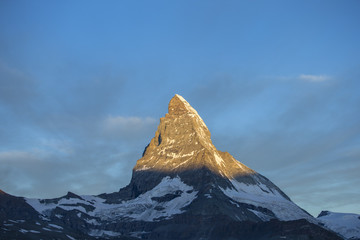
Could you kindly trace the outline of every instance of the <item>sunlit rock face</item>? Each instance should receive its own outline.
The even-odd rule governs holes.
[[[207,127],[204,122],[198,114],[183,97],[176,95],[170,101],[168,109],[169,113],[160,119],[160,123],[154,137],[146,149],[143,157],[139,159],[133,171],[139,171],[150,170],[164,172],[181,172],[187,170],[199,169],[205,167],[214,173],[229,178],[233,178],[240,175],[254,174],[255,172],[236,160],[228,153],[217,151],[211,140],[211,135]]]
[[[313,217],[294,203],[276,186],[268,179],[233,158],[229,153],[220,151],[213,145],[209,130],[195,109],[181,96],[175,95],[170,101],[167,114],[162,118],[154,137],[145,149],[142,157],[137,162],[129,185],[113,193],[94,196],[87,195],[81,196],[71,193],[59,198],[51,199],[31,199],[17,198],[0,192],[0,220],[4,225],[0,231],[0,239],[151,239],[155,240],[176,239],[210,240],[214,239],[321,239],[325,240],[340,239],[336,234],[322,228]]]

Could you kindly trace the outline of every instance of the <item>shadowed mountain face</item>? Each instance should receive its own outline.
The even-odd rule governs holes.
[[[212,143],[210,132],[197,112],[180,95],[176,95],[170,100],[168,112],[160,121],[157,131],[134,168],[131,183],[118,192],[96,196],[80,196],[70,193],[63,197],[45,200],[20,198],[13,208],[14,215],[8,213],[0,220],[5,224],[0,236],[32,237],[47,236],[53,232],[57,239],[87,238],[116,239],[260,239],[341,239],[336,234],[322,228],[314,218],[295,204],[276,186],[268,179],[234,159],[229,153],[218,151]],[[32,213],[27,221],[14,213],[22,207]],[[2,210],[8,206],[0,201]]]

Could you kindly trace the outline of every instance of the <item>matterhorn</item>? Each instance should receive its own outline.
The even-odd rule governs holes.
[[[180,95],[175,95],[170,101],[167,114],[162,118],[155,134],[134,167],[130,184],[116,192],[94,196],[88,195],[80,196],[70,192],[65,196],[54,199],[31,199],[12,196],[3,192],[0,193],[0,223],[3,223],[0,232],[0,239],[162,239],[204,239],[228,240],[242,239],[246,240],[257,239],[343,239],[339,235],[323,227],[320,222],[298,206],[282,191],[268,179],[240,162],[228,153],[217,150],[211,140],[211,135],[206,125],[195,109]]]

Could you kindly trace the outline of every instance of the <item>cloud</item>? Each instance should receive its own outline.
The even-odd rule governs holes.
[[[158,120],[148,117],[126,117],[117,115],[105,116],[118,111],[127,112],[129,98],[122,94],[126,80],[121,72],[113,71],[105,66],[100,69],[81,64],[65,66],[52,76],[38,76],[34,78],[22,71],[0,60],[0,115],[5,117],[0,118],[0,177],[0,189],[15,195],[44,198],[57,197],[70,191],[82,194],[96,194],[115,191],[129,183],[131,175],[131,170],[155,131]],[[129,103],[130,109],[134,108]]]
[[[144,118],[137,117],[109,116],[104,121],[104,127],[106,131],[111,132],[122,132],[130,130],[128,129],[136,130],[136,131],[140,129],[140,130],[149,126],[153,126],[154,125],[158,122],[156,119],[148,117]]]
[[[23,161],[32,161],[32,162],[37,159],[35,155],[32,153],[24,151],[2,151],[4,152],[0,152],[0,162],[2,163],[6,162]]]
[[[311,82],[323,82],[328,80],[331,79],[329,76],[323,75],[313,75],[301,74],[298,78],[298,79]]]
[[[155,131],[158,124],[158,120],[150,117],[143,117],[145,118],[137,117],[111,116],[108,116],[103,120],[101,128],[101,134],[103,134],[103,137],[108,138],[112,140],[116,139],[126,141],[126,142],[133,141],[137,142],[141,139],[147,139],[153,136]]]
[[[129,182],[131,175],[131,169],[135,164],[136,160],[141,156],[141,150],[138,152],[120,150],[111,142],[93,143],[95,142],[82,142],[81,144],[72,144],[72,152],[69,152],[65,155],[57,153],[57,144],[52,147],[46,146],[48,149],[31,149],[27,151],[17,150],[0,152],[0,171],[2,178],[0,178],[0,189],[11,194],[29,197],[51,198],[63,195],[68,191],[75,192],[79,194],[99,194],[105,192],[113,192],[124,186]],[[93,141],[98,141],[103,139],[98,138]]]
[[[42,135],[38,136],[32,136],[32,144],[25,149],[20,147],[10,150],[0,150],[0,173],[4,173],[0,179],[0,188],[11,194],[32,197],[48,198],[57,197],[70,191],[80,194],[96,194],[116,191],[127,184],[131,177],[131,170],[141,155],[143,149],[154,134],[158,120],[150,117],[136,117],[108,116],[101,120],[85,121],[81,124],[66,124],[68,129],[64,131],[60,128],[49,132],[47,127],[42,129],[48,137]]]

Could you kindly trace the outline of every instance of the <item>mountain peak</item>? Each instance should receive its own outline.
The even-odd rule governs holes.
[[[169,104],[169,113],[160,119],[160,123],[154,137],[146,148],[142,157],[136,162],[130,184],[119,192],[119,195],[131,199],[144,196],[148,193],[154,194],[158,191],[157,186],[164,188],[172,188],[176,185],[173,181],[181,180],[185,184],[192,187],[195,192],[180,190],[188,194],[196,192],[197,197],[191,208],[195,211],[206,212],[211,208],[218,214],[224,214],[238,220],[264,221],[274,218],[285,220],[291,220],[303,218],[313,221],[312,217],[297,206],[275,185],[269,180],[235,159],[231,154],[217,150],[211,140],[210,132],[205,124],[194,108],[183,98],[179,95],[174,95]],[[162,197],[176,198],[177,192]],[[249,210],[247,203],[254,206]],[[232,208],[235,201],[238,208]],[[164,182],[168,183],[163,186]]]
[[[168,110],[169,114],[174,115],[193,114],[199,115],[198,114],[194,108],[192,108],[190,104],[181,96],[177,94],[175,94],[175,96],[171,99],[169,103]]]
[[[169,101],[169,113],[160,119],[160,123],[154,137],[145,150],[143,157],[139,159],[133,171],[142,171],[146,170],[156,171],[164,173],[169,172],[181,172],[185,170],[190,170],[199,169],[204,167],[216,174],[230,179],[238,175],[242,175],[245,173],[251,173],[255,172],[233,158],[229,153],[218,151],[211,141],[211,134],[204,122],[195,109],[181,96],[177,94]]]

